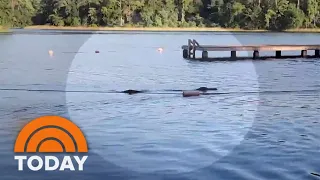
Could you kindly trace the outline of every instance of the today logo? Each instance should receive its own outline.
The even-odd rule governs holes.
[[[14,150],[15,153],[24,153],[28,154],[33,153],[87,153],[88,149],[87,142],[81,130],[72,122],[67,119],[57,116],[45,116],[33,120],[23,127],[16,139]],[[61,165],[58,157],[54,156],[44,156],[44,160],[42,157],[34,155],[28,156],[23,155],[19,156],[14,156],[14,158],[18,163],[18,170],[23,172],[25,161],[29,169],[33,171],[38,171],[44,168],[45,171],[53,171],[57,170],[62,171],[66,170],[76,171],[74,170],[83,171],[84,164],[88,157],[89,156],[64,156]],[[75,167],[72,159],[74,159],[76,165]]]

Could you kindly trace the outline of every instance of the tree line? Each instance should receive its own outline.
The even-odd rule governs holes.
[[[164,27],[214,27],[231,28],[254,29],[282,30],[296,28],[315,28],[320,26],[320,0],[0,0],[0,25],[18,27],[22,27],[30,25],[80,26],[91,26],[91,27],[104,26]]]

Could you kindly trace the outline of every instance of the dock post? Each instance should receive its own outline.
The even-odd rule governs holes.
[[[234,60],[236,59],[236,51],[231,51],[231,59]]]
[[[208,51],[203,51],[202,54],[202,59],[207,59],[208,57]]]
[[[193,54],[193,59],[197,58],[196,57],[196,48],[194,48],[198,45],[199,45],[195,39],[193,39],[192,42],[193,47],[193,51],[192,56]]]
[[[276,51],[276,58],[281,58],[281,51]]]
[[[301,50],[301,57],[307,57],[307,50]]]
[[[196,54],[196,50],[194,46],[193,48],[193,53],[192,51],[193,59],[197,58],[195,56]]]
[[[183,51],[183,58],[186,59],[187,59],[189,55],[188,56],[188,51],[189,50],[185,49]]]
[[[191,43],[191,39],[188,39],[188,58],[192,57],[191,56],[191,51],[192,47]]]
[[[318,49],[316,50],[315,51],[315,57],[320,57],[320,50]]]
[[[253,53],[253,59],[258,59],[259,57],[259,51],[255,50]]]

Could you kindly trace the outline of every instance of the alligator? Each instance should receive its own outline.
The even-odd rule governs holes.
[[[196,90],[204,92],[212,90],[213,91],[219,90],[216,88],[209,88],[205,87],[201,87],[197,89]]]
[[[147,91],[132,90],[130,88],[129,90],[121,91],[121,93],[125,93],[130,95],[134,94],[143,93]]]

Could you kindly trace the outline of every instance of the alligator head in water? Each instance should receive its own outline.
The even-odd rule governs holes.
[[[120,91],[123,93],[129,94],[130,95],[140,93],[146,92],[144,91],[134,90],[128,89],[130,90]]]
[[[218,89],[216,88],[209,88],[205,87],[201,87],[195,90],[206,92],[207,91],[213,90],[211,91],[214,91]]]

